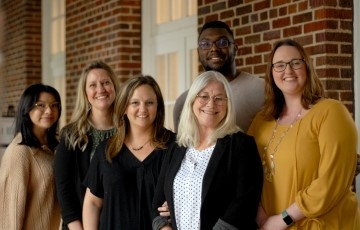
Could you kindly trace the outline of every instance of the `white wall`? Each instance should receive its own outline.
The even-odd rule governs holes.
[[[353,0],[354,6],[354,19],[353,23],[354,35],[354,45],[353,43],[354,51],[354,81],[355,101],[354,100],[355,107],[355,120],[358,130],[359,133],[360,129],[360,102],[359,104],[360,98],[360,27],[360,1],[356,0]],[[356,186],[356,190],[360,201],[360,174],[358,177],[357,175]],[[358,135],[358,146],[360,143],[360,132]],[[359,149],[358,147],[358,151],[359,153]]]

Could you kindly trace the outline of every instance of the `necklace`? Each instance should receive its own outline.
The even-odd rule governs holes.
[[[143,149],[144,146],[148,143],[149,143],[150,139],[147,141],[141,146],[137,148],[131,147],[131,149],[135,151],[139,151],[139,150]]]
[[[262,163],[264,170],[264,175],[266,179],[270,182],[272,182],[272,177],[274,176],[275,172],[275,163],[274,158],[280,144],[288,132],[293,126],[296,121],[301,117],[302,109],[301,109],[297,115],[295,117],[292,122],[287,128],[288,129],[284,130],[275,146],[273,150],[269,155],[270,161],[270,168],[267,166],[266,161],[266,155],[268,152],[268,148],[270,144],[274,141],[275,135],[276,134],[280,119],[280,115],[278,119],[277,119],[273,129],[272,134],[267,144],[264,148],[264,151],[262,155]]]

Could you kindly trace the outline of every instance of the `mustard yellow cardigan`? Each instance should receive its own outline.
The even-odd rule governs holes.
[[[289,129],[283,138],[274,156],[275,170],[272,183],[264,178],[261,202],[268,216],[280,213],[295,202],[306,217],[288,229],[295,229],[318,230],[322,229],[331,230],[360,230],[360,222],[358,201],[355,193],[351,191],[351,185],[354,179],[357,147],[357,131],[353,120],[346,108],[338,101],[330,99],[324,99],[313,106],[304,117],[294,123],[293,127]],[[255,137],[259,153],[268,167],[270,166],[269,153],[264,153],[264,148],[268,143],[273,131],[275,120],[265,122],[258,113],[251,126],[248,133]],[[288,125],[279,125],[272,145],[270,144],[268,151],[272,152],[280,137],[287,129]]]

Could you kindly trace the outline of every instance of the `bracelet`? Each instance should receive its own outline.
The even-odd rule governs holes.
[[[287,224],[285,225],[290,226],[294,224],[294,222],[290,215],[288,214],[286,210],[284,210],[281,214],[283,221]]]

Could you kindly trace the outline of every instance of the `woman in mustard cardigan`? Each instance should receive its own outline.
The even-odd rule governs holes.
[[[360,230],[359,208],[356,195],[351,189],[356,167],[357,133],[353,119],[344,105],[339,101],[324,98],[324,91],[312,65],[311,60],[301,45],[290,39],[277,42],[270,56],[267,73],[265,79],[266,83],[265,90],[266,99],[263,111],[256,116],[248,132],[255,137],[259,152],[263,163],[264,178],[262,197],[257,219],[261,230],[281,230],[286,229],[309,230]]]

